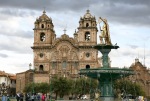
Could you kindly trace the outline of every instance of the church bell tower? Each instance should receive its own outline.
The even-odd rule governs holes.
[[[47,16],[45,10],[44,10],[42,15],[38,18],[36,20],[34,24],[35,26],[33,30],[34,30],[34,43],[32,49],[33,49],[34,57],[34,68],[35,68],[37,72],[49,72],[49,66],[50,68],[49,59],[49,49],[52,45],[52,44],[54,41],[56,37],[55,30],[54,32],[54,27],[52,21],[52,19]]]
[[[78,30],[78,38],[79,46],[90,46],[98,44],[97,43],[97,33],[98,29],[97,31],[97,26],[95,17],[94,17],[91,15],[89,10],[87,10],[86,14],[82,17],[80,18]]]
[[[80,18],[79,23],[78,31],[76,36],[77,36],[78,43],[79,47],[79,52],[80,50],[79,55],[80,67],[83,68],[87,68],[96,67],[98,66],[97,59],[98,51],[92,47],[95,46],[97,43],[97,34],[98,30],[97,29],[96,18],[93,16],[91,14],[89,10],[87,10],[83,17]]]

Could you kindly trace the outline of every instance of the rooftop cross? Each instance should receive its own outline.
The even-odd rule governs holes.
[[[66,30],[67,31],[65,27],[63,31],[64,31],[64,34],[66,34]]]

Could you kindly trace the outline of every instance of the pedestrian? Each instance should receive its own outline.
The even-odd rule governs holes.
[[[2,95],[2,99],[0,100],[4,101],[7,101],[7,97],[4,95]]]
[[[30,96],[27,92],[25,95],[25,100],[28,101],[30,100]]]
[[[7,95],[7,101],[10,101],[9,95]]]
[[[23,93],[20,93],[20,101],[23,101],[24,96]]]
[[[31,101],[34,101],[34,92],[31,96]]]
[[[45,101],[45,97],[46,99],[44,92],[42,95],[42,101]]]
[[[17,92],[16,97],[17,101],[20,101],[20,94],[18,93]]]
[[[40,101],[40,94],[38,92],[37,96],[37,100]]]

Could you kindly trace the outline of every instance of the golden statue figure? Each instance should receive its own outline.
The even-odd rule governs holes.
[[[103,27],[101,28],[100,26],[100,29],[101,33],[99,37],[100,39],[100,44],[111,45],[112,45],[111,42],[109,30],[109,26],[106,19],[102,19],[100,16],[99,19],[101,21],[103,21]]]

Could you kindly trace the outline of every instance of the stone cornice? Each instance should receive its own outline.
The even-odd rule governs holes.
[[[51,46],[33,46],[30,48],[35,49],[51,49],[53,47]]]

